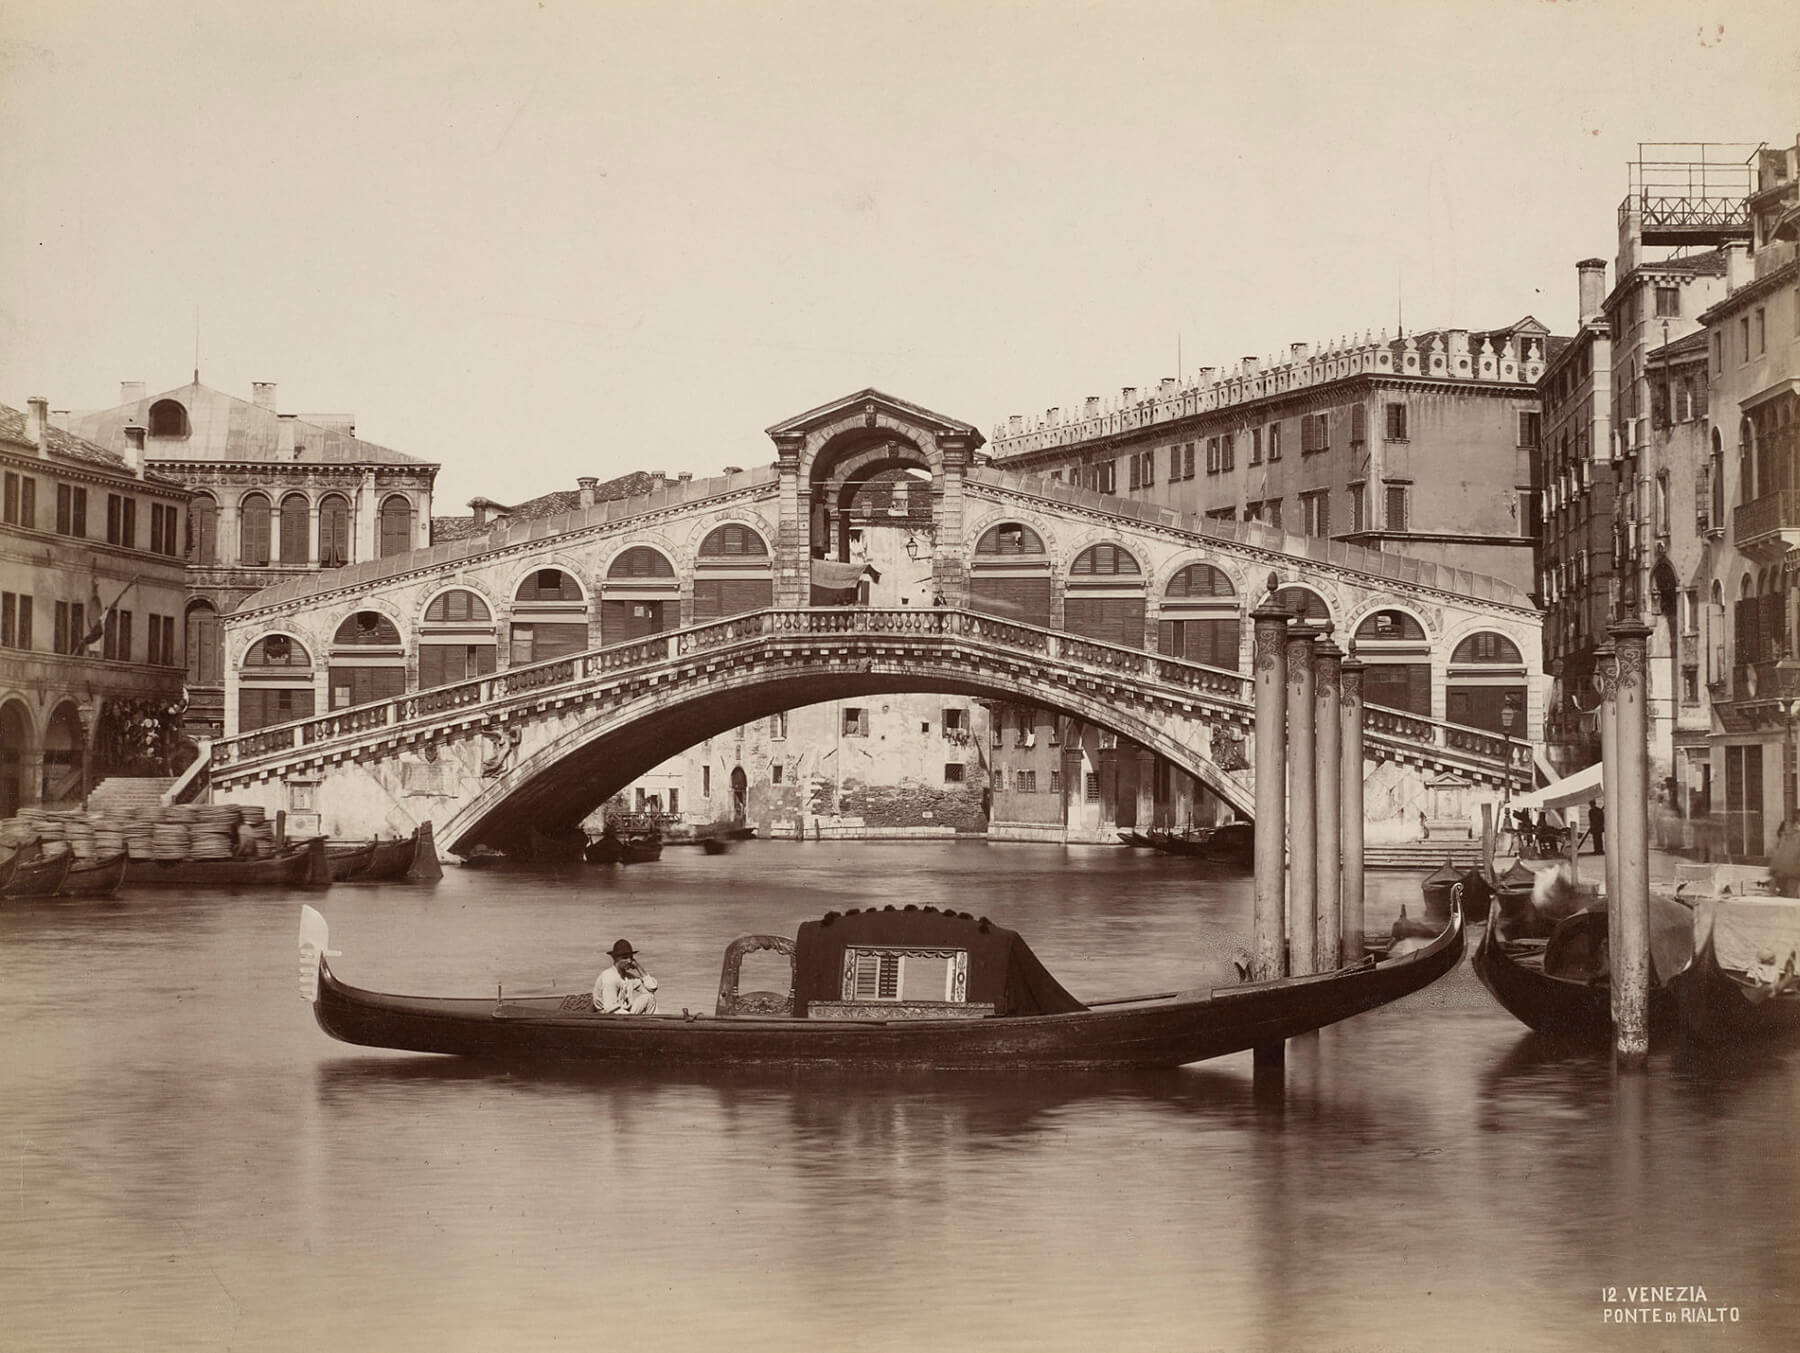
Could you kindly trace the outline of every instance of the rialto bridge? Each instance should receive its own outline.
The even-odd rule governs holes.
[[[209,770],[215,798],[312,815],[333,835],[396,831],[430,818],[441,847],[463,851],[574,823],[634,779],[679,750],[758,717],[824,700],[883,693],[941,692],[1041,706],[1104,728],[1165,758],[1248,816],[1254,794],[1243,741],[1251,726],[1248,614],[1275,575],[1287,604],[1327,621],[1367,665],[1366,757],[1419,781],[1492,785],[1531,773],[1529,730],[1540,727],[1540,616],[1527,598],[1499,580],[1248,523],[1204,521],[1147,503],[985,467],[976,428],[868,389],[773,426],[774,465],[492,530],[490,534],[294,580],[256,594],[225,622],[227,736],[213,745]],[[1494,716],[1504,699],[1525,712],[1509,737]]]

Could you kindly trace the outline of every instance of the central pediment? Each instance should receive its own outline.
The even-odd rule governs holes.
[[[934,437],[964,438],[971,449],[985,444],[984,436],[971,424],[945,416],[872,388],[865,388],[784,420],[766,429],[766,434],[777,441],[804,438],[822,427],[839,426],[860,414],[870,428],[889,423],[914,426],[927,431]]]

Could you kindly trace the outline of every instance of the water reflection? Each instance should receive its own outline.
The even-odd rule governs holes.
[[[1785,1347],[1795,1317],[1797,1175],[1790,1137],[1800,1079],[1795,1052],[1732,1061],[1658,1052],[1646,1076],[1616,1079],[1607,1059],[1546,1049],[1494,1005],[1465,965],[1424,993],[1292,1043],[1274,1094],[1243,1055],[1172,1072],[1095,1076],[626,1075],[555,1068],[524,1074],[448,1059],[368,1052],[329,1041],[293,992],[297,895],[186,899],[148,892],[111,902],[0,911],[0,1089],[16,1171],[0,1221],[0,1294],[10,1347],[428,1349],[557,1348],[616,1328],[663,1348],[1533,1348],[1662,1346],[1599,1323],[1601,1284],[1696,1282],[1747,1312],[1719,1348]],[[436,887],[377,886],[305,896],[327,912],[347,979],[390,990],[462,993],[587,984],[620,934],[646,950],[672,1004],[711,1009],[723,946],[738,933],[784,931],[829,909],[901,900],[984,913],[1019,930],[1070,989],[1089,996],[1223,980],[1249,929],[1250,884],[1144,852],[952,845],[835,847],[755,842],[724,857],[669,851],[658,865],[620,869],[450,871]],[[1417,893],[1415,879],[1372,875],[1369,914],[1377,927]]]

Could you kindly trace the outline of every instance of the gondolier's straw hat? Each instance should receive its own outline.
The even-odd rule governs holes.
[[[616,941],[610,950],[609,955],[614,958],[635,956],[635,951],[628,941],[621,939]]]

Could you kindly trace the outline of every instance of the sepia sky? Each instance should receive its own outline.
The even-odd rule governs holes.
[[[1791,141],[1800,127],[1800,19],[1775,0],[1498,0],[1487,3],[881,3],[324,0],[276,7],[229,0],[6,0],[0,17],[0,401],[82,409],[113,405],[126,378],[163,390],[190,379],[198,324],[202,380],[247,399],[252,381],[278,381],[283,411],[356,413],[363,437],[440,463],[438,512],[455,512],[477,492],[506,502],[639,468],[710,474],[773,459],[763,426],[869,384],[990,430],[999,419],[1368,328],[1499,325],[1530,311],[1562,333],[1574,323],[1574,261],[1616,250],[1615,214],[1640,140]]]

